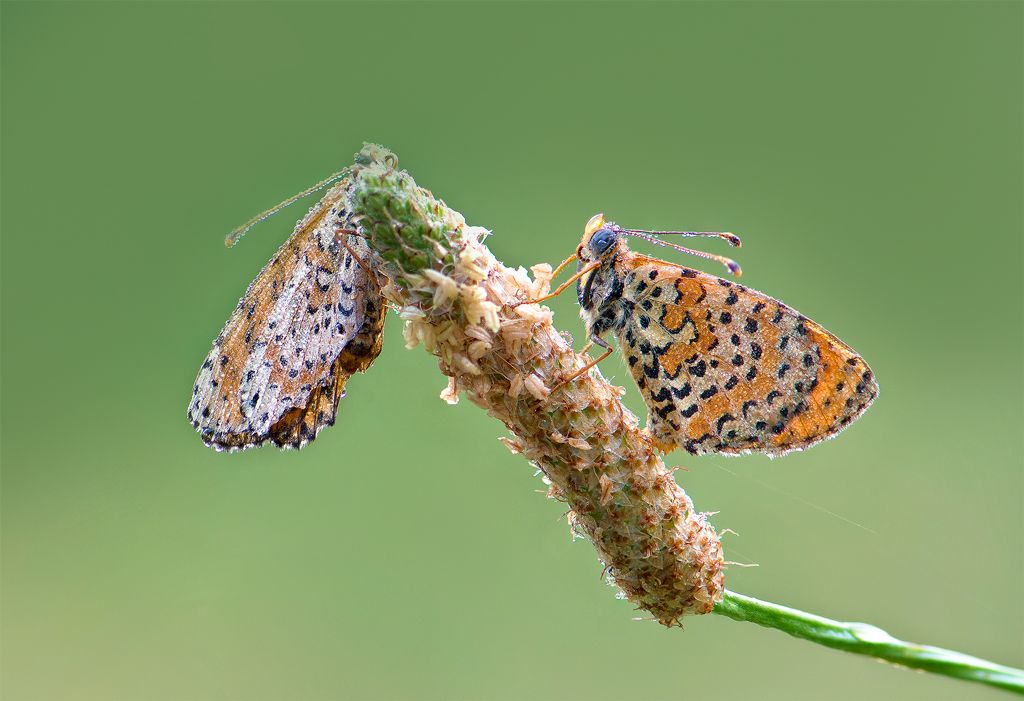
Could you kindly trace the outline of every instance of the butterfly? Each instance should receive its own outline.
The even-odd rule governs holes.
[[[690,454],[739,454],[754,452],[775,456],[806,448],[836,434],[861,415],[877,396],[878,386],[868,365],[854,350],[819,325],[779,301],[733,281],[630,251],[625,240],[628,235],[723,263],[737,277],[741,268],[730,259],[677,246],[658,239],[657,235],[705,236],[722,238],[738,247],[740,238],[728,233],[694,232],[659,232],[620,228],[599,214],[590,219],[577,250],[555,272],[577,259],[577,274],[547,297],[551,297],[576,281],[578,300],[591,345],[603,346],[605,353],[568,379],[573,379],[613,352],[602,334],[613,333],[649,410],[648,431],[655,445],[665,453],[683,446]]]
[[[386,306],[374,267],[375,255],[355,230],[354,218],[348,207],[351,169],[340,172],[246,223],[227,238],[231,246],[248,228],[301,197],[340,179],[296,226],[292,234],[253,281],[217,337],[198,374],[186,415],[206,445],[219,450],[237,450],[272,443],[283,448],[300,448],[316,438],[322,428],[333,424],[350,375],[366,371],[380,353]]]

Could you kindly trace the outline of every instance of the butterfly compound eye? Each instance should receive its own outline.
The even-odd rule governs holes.
[[[591,239],[589,244],[592,251],[598,255],[602,254],[608,250],[616,240],[617,236],[616,232],[608,228],[602,228],[595,233]]]

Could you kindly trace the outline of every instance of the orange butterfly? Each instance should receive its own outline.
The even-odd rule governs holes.
[[[633,236],[724,263],[735,276],[740,274],[739,266],[729,259],[676,246],[655,238],[660,234],[721,237],[738,247],[740,238],[728,233],[690,232],[656,232],[628,229],[607,222],[600,213],[589,221],[579,248],[556,271],[578,259],[578,273],[543,300],[556,295],[576,280],[578,298],[590,341],[608,350],[569,381],[613,352],[601,335],[612,331],[649,409],[648,429],[658,448],[667,452],[681,446],[692,454],[761,452],[773,456],[808,447],[836,434],[861,415],[877,396],[878,388],[871,370],[860,356],[828,331],[779,301],[731,281],[633,252],[627,246],[625,236]]]
[[[186,415],[205,443],[218,450],[239,450],[271,442],[281,447],[301,448],[316,437],[321,429],[334,423],[347,380],[353,373],[366,371],[380,353],[386,305],[371,265],[375,257],[362,237],[353,235],[355,227],[348,207],[349,171],[342,171],[250,221],[227,238],[230,246],[246,229],[295,200],[343,177],[298,224],[290,237],[252,283],[229,318],[200,369]]]

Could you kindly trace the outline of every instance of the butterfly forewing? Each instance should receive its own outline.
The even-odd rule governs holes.
[[[220,333],[199,372],[187,415],[206,443],[221,450],[251,447],[270,441],[282,447],[299,447],[314,439],[323,426],[333,424],[346,381],[353,372],[365,370],[379,353],[385,306],[378,281],[369,270],[374,256],[361,237],[346,236],[344,246],[337,239],[339,229],[353,229],[345,203],[348,183],[343,181],[326,195],[297,226],[290,237],[252,283]]]
[[[692,454],[761,452],[776,455],[804,448],[836,434],[864,411],[877,395],[877,386],[867,365],[852,349],[818,325],[778,301],[737,283],[627,251],[615,262],[616,274],[621,276],[626,319],[617,332],[619,344],[650,411],[648,430],[664,451],[683,445]]]

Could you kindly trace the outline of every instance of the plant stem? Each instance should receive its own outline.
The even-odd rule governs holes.
[[[406,347],[421,345],[439,359],[439,368],[449,381],[441,396],[451,404],[463,396],[502,422],[512,434],[504,439],[505,445],[541,470],[549,486],[549,495],[567,504],[573,530],[590,538],[610,579],[634,603],[666,626],[680,625],[682,616],[709,613],[724,591],[724,564],[720,542],[706,515],[698,511],[621,400],[621,391],[595,371],[580,374],[591,358],[576,353],[553,325],[551,311],[527,300],[543,297],[550,282],[551,266],[537,266],[534,279],[499,262],[482,242],[488,231],[467,225],[464,218],[393,166],[396,157],[379,148],[383,156],[366,153],[352,187],[351,207],[388,283],[382,292],[405,320]]]
[[[1008,667],[950,650],[898,640],[879,628],[865,623],[837,621],[776,604],[767,602],[726,590],[724,597],[713,609],[714,613],[739,621],[745,621],[780,630],[790,635],[822,645],[857,654],[866,655],[907,668],[918,669],[959,679],[990,685],[1024,695],[1024,670]]]

